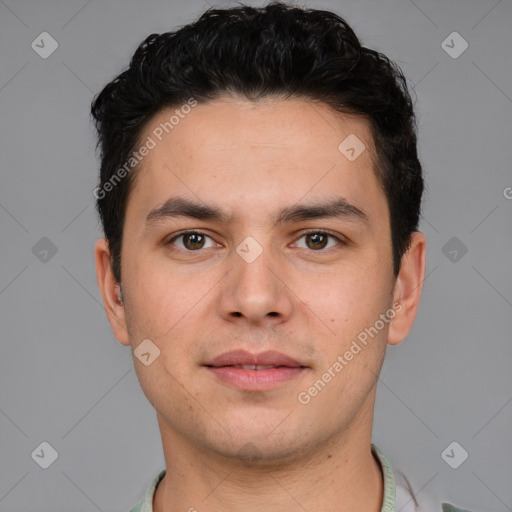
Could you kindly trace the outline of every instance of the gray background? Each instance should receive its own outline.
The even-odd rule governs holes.
[[[171,30],[196,18],[209,4],[204,1],[40,1],[0,0],[0,151],[1,159],[0,218],[1,226],[0,309],[2,332],[0,364],[0,511],[6,512],[128,511],[140,498],[145,488],[164,464],[154,410],[145,399],[134,373],[130,352],[114,339],[105,317],[95,279],[93,244],[101,232],[92,195],[98,169],[89,112],[92,96],[125,67],[138,44],[150,33]],[[308,1],[306,5],[333,10],[348,20],[365,45],[382,51],[400,64],[416,93],[419,125],[419,149],[427,183],[421,228],[428,238],[427,275],[419,314],[411,335],[398,347],[390,347],[379,383],[373,441],[386,453],[395,469],[405,472],[416,492],[478,511],[512,510],[512,364],[512,285],[511,263],[512,175],[512,4],[511,0],[391,1]],[[461,466],[453,470],[440,455],[452,441],[457,441],[470,455]],[[45,440],[58,452],[58,459],[47,469],[42,469],[30,455]],[[30,46],[42,31],[48,31],[60,46],[44,60]],[[454,30],[470,44],[465,52],[453,59],[441,45]],[[51,239],[57,250],[53,256],[47,240]],[[461,41],[447,42],[458,51]],[[216,6],[235,6],[225,0]]]

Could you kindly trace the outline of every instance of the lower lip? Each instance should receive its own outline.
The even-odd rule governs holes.
[[[297,377],[304,372],[307,368],[303,367],[281,367],[263,370],[246,370],[229,366],[223,367],[206,367],[221,380],[239,389],[251,391],[263,391],[272,389],[281,383],[287,382]]]

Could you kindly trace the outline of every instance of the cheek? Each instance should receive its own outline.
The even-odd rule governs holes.
[[[154,340],[163,336],[166,331],[170,329],[175,322],[174,318],[180,311],[173,307],[172,298],[172,287],[162,279],[158,279],[157,273],[148,272],[143,274],[131,273],[129,281],[125,286],[125,290],[127,298],[126,304],[128,309],[128,319],[131,328],[130,332],[135,333],[140,336]]]
[[[214,307],[212,289],[219,279],[217,275],[198,272],[193,274],[181,272],[176,267],[172,268],[166,261],[149,261],[145,264],[142,257],[127,272],[126,295],[127,318],[133,346],[148,338],[160,348],[162,362],[171,373],[181,372],[184,360],[192,360],[195,356],[193,350],[201,336],[201,327],[207,325],[208,320],[205,316],[211,315]]]
[[[378,275],[370,275],[370,271],[360,272],[345,272],[341,270],[323,276],[311,277],[296,283],[297,294],[314,314],[329,328],[329,335],[342,340],[354,335],[369,324],[373,324],[380,314],[386,310],[388,290]]]
[[[123,255],[123,288],[128,299],[127,303],[131,313],[130,317],[135,328],[147,331],[143,335],[161,336],[163,327],[171,328],[176,318],[183,315],[182,311],[193,292],[194,288],[177,274],[171,273],[169,264],[165,265],[165,259],[149,252],[136,252],[131,245],[127,245]]]

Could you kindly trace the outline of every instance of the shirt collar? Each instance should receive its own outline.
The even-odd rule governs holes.
[[[396,491],[394,474],[391,466],[388,460],[384,454],[373,442],[371,445],[372,452],[379,463],[380,464],[383,477],[384,490],[382,507],[380,512],[395,512],[395,495]]]

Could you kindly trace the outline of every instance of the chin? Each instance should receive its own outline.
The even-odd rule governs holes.
[[[253,441],[248,441],[239,445],[238,449],[228,449],[225,447],[218,450],[219,455],[229,459],[233,462],[237,462],[241,465],[247,467],[265,469],[281,469],[289,466],[290,464],[302,459],[300,455],[301,451],[298,446],[281,442],[277,443],[269,443],[267,440],[264,445],[261,441],[255,440]]]

